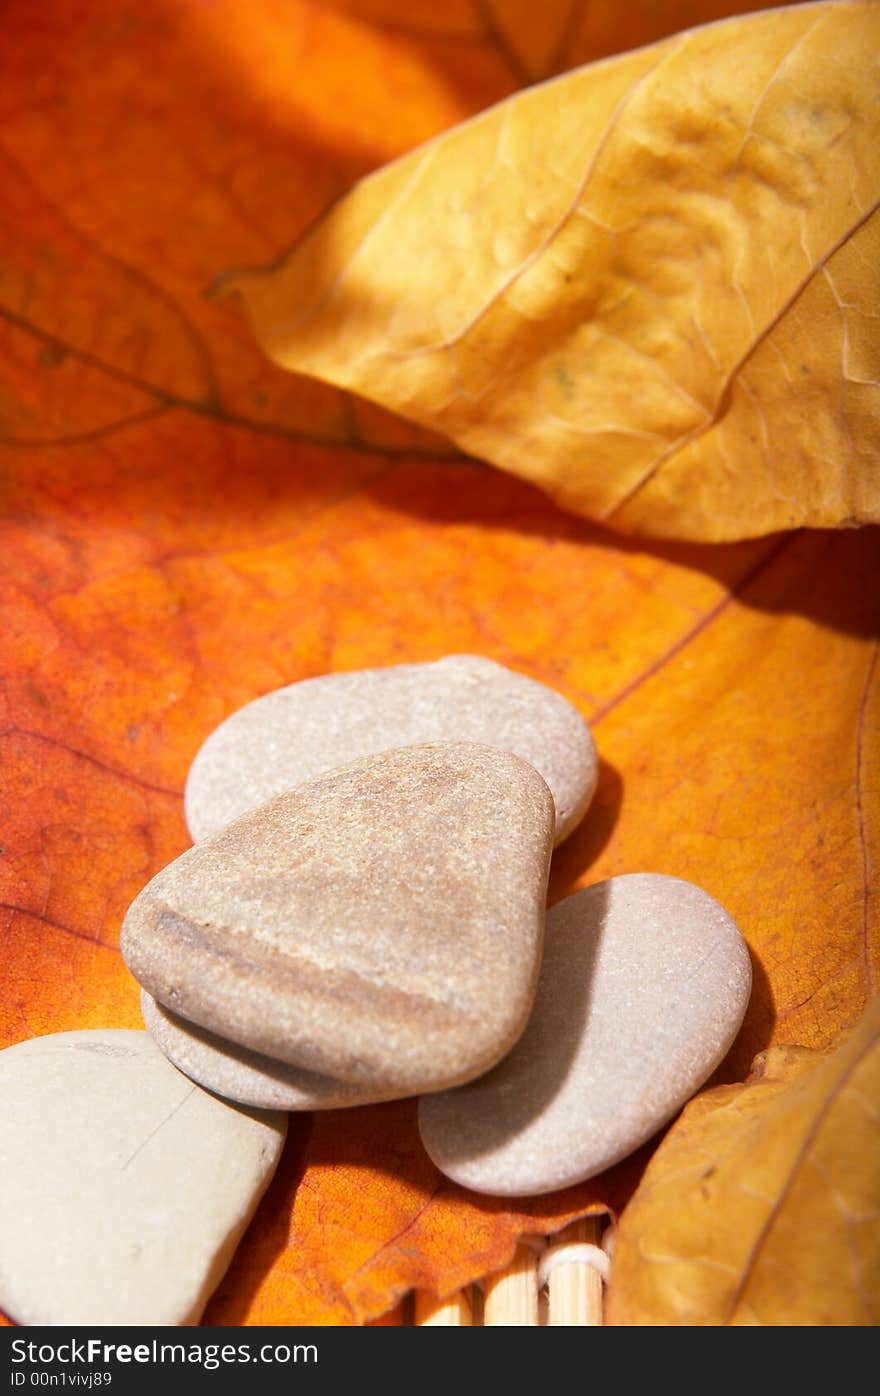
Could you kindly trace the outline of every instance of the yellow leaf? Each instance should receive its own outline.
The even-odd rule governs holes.
[[[880,1313],[880,996],[874,998],[856,1029],[837,1049],[824,1053],[790,1047],[774,1048],[756,1060],[757,1081],[711,1090],[693,1101],[661,1144],[621,1221],[609,1294],[609,1322],[617,1324],[876,1325]]]
[[[571,510],[632,532],[724,541],[800,525],[833,526],[880,518],[880,333],[880,246],[877,63],[880,56],[880,5],[857,1],[788,7],[705,26],[527,89],[358,183],[276,269],[233,274],[224,285],[242,293],[260,342],[278,364],[358,392],[450,437],[464,449],[540,485]]]

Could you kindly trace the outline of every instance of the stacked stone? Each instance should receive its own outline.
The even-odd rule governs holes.
[[[464,1186],[491,1194],[532,1195],[581,1181],[630,1153],[672,1116],[723,1059],[742,1021],[751,985],[748,951],[731,918],[707,893],[677,878],[642,872],[586,888],[545,912],[551,852],[581,821],[595,790],[598,766],[592,735],[577,710],[551,689],[481,657],[453,656],[442,661],[311,679],[280,690],[243,707],[211,734],[193,763],[186,791],[186,816],[196,844],[145,887],[126,916],[121,945],[142,989],[147,1028],[172,1062],[205,1087],[240,1103],[289,1111],[336,1108],[419,1094],[422,1141],[439,1168]]]
[[[599,771],[591,733],[576,709],[547,687],[483,658],[456,655],[438,662],[317,678],[282,689],[243,707],[210,736],[192,764],[185,810],[195,844],[145,886],[126,914],[121,941],[125,961],[140,983],[146,1033],[106,1030],[65,1033],[21,1043],[0,1054],[0,1303],[22,1323],[195,1323],[275,1169],[290,1112],[352,1106],[417,1095],[422,1141],[440,1171],[476,1192],[520,1197],[583,1181],[628,1155],[670,1119],[723,1059],[744,1017],[752,982],[747,948],[732,919],[708,893],[676,877],[634,872],[586,888],[545,910],[552,849],[576,827],[591,802]]]

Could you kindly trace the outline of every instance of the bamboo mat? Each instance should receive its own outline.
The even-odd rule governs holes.
[[[601,1326],[603,1322],[603,1292],[608,1263],[602,1240],[608,1249],[608,1231],[603,1234],[604,1218],[591,1217],[575,1223],[553,1237],[520,1244],[509,1267],[485,1280],[484,1284],[471,1286],[441,1302],[424,1293],[417,1293],[381,1322],[411,1326]]]

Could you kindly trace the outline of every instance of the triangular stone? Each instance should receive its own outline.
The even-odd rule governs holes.
[[[177,1014],[245,1047],[324,1075],[405,1094],[438,1089],[471,1079],[494,1064],[511,1046],[526,1023],[536,985],[543,936],[544,902],[554,830],[554,806],[548,786],[532,767],[511,753],[479,744],[457,743],[394,749],[314,779],[278,797],[193,847],[155,877],[132,904],[122,930],[122,949],[131,971],[152,995]]]

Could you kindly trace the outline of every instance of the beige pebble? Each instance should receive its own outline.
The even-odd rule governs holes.
[[[485,1071],[511,1047],[527,1020],[536,987],[543,934],[544,903],[554,827],[553,796],[532,766],[501,749],[467,743],[427,745],[388,751],[314,779],[255,810],[191,848],[152,880],[130,907],[122,929],[121,947],[129,968],[153,997],[186,1019],[264,1055],[375,1089],[411,1094],[459,1083]]]
[[[422,1141],[437,1167],[455,1181],[476,1191],[507,1196],[538,1194],[581,1182],[626,1156],[664,1125],[709,1076],[728,1051],[743,1018],[750,994],[751,972],[747,946],[730,917],[708,893],[678,878],[649,874],[620,876],[577,892],[548,911],[543,965],[536,1001],[528,1027],[510,1054],[492,1072],[462,1088],[423,1098],[418,1108]]]
[[[144,1031],[90,1030],[55,1034],[24,1041],[0,1053],[0,1306],[19,1323],[27,1325],[172,1325],[197,1323],[274,1171],[287,1130],[285,1115],[244,1111],[219,1100],[180,1074],[166,1059]]]
[[[319,1075],[249,1050],[181,1018],[142,991],[141,1010],[147,1030],[167,1058],[180,1070],[204,1087],[231,1101],[248,1106],[294,1112],[353,1107],[396,1098],[394,1090],[385,1092]]]
[[[551,789],[557,810],[556,843],[565,838],[580,821],[592,797],[597,779],[597,757],[589,728],[576,709],[558,693],[543,684],[485,658],[457,654],[435,662],[329,675],[302,681],[260,697],[234,713],[209,736],[194,759],[185,788],[185,813],[192,838],[199,840],[248,810],[312,777],[389,748],[443,741],[472,741],[510,750],[537,768]]]

